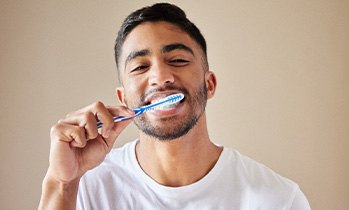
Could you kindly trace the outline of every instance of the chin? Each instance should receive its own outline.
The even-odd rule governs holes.
[[[168,118],[164,118],[159,120],[159,122],[149,123],[144,123],[144,121],[140,120],[135,121],[136,126],[144,133],[149,136],[157,139],[163,141],[174,140],[186,135],[196,124],[198,120],[198,118],[194,117],[184,120],[178,121],[178,117],[170,117]]]

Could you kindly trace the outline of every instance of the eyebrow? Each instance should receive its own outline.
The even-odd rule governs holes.
[[[125,61],[125,66],[126,68],[127,63],[136,58],[139,57],[150,55],[150,50],[146,49],[142,49],[144,50],[134,51],[132,51],[127,57]]]
[[[164,46],[161,52],[163,53],[167,53],[175,50],[183,50],[188,52],[192,54],[193,56],[194,54],[193,50],[189,47],[183,44],[179,43],[173,43],[175,44],[171,44]]]

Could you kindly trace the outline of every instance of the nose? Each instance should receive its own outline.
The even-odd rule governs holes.
[[[175,79],[175,78],[171,69],[164,64],[155,64],[157,65],[153,65],[150,71],[149,81],[149,85],[154,86],[161,86],[174,83]]]

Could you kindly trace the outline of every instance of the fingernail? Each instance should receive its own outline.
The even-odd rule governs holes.
[[[108,138],[110,134],[110,129],[106,129],[108,130],[105,130],[103,137],[106,138]]]

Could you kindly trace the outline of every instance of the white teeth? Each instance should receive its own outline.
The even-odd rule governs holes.
[[[175,102],[177,103],[165,103],[161,105],[154,107],[154,110],[166,110],[171,109],[176,107],[180,102]]]
[[[166,110],[171,109],[177,106],[180,102],[179,100],[178,102],[174,103],[168,103],[168,102],[154,107],[153,110]],[[150,102],[153,104],[156,103],[164,99],[162,98],[161,99],[157,99]]]
[[[164,99],[162,98],[158,98],[160,99],[155,99],[151,101],[151,104],[157,103],[158,102]]]

